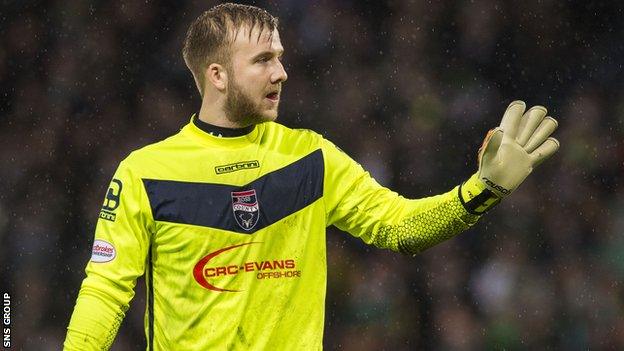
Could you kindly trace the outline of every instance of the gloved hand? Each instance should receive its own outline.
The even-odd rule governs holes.
[[[558,126],[557,121],[551,117],[546,117],[547,110],[541,106],[535,106],[525,112],[525,103],[521,101],[514,101],[508,107],[501,122],[500,126],[489,131],[479,151],[479,171],[460,187],[460,199],[470,213],[481,214],[492,208],[504,197],[512,193],[534,169],[539,164],[554,154],[559,149],[559,142],[550,136]]]

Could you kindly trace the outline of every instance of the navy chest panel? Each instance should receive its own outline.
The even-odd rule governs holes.
[[[220,184],[187,182],[164,180],[143,179],[154,219],[160,221],[189,224],[216,228],[246,234],[250,234],[274,223],[287,216],[304,208],[322,196],[324,169],[322,150],[317,150],[287,166],[265,175],[246,185],[240,187]]]

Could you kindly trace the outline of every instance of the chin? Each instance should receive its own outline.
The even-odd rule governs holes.
[[[277,117],[277,113],[276,112],[270,113],[268,112],[264,112],[266,113],[260,113],[256,114],[252,117],[246,119],[247,125],[252,124],[259,124],[261,123],[275,121]]]
[[[274,121],[277,119],[278,115],[278,114],[276,110],[272,110],[265,113],[263,114],[262,119],[264,121]]]

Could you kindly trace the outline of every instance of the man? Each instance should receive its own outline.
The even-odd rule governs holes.
[[[112,180],[97,225],[92,257],[68,329],[65,350],[101,350],[110,347],[132,297],[136,278],[145,274],[147,283],[146,332],[149,350],[317,350],[322,348],[326,271],[325,228],[331,224],[377,247],[414,254],[451,237],[473,225],[479,217],[516,189],[535,166],[553,154],[560,144],[550,136],[558,124],[539,106],[526,111],[523,101],[511,102],[499,127],[489,132],[479,153],[479,171],[461,185],[444,194],[411,201],[377,184],[356,162],[318,134],[305,130],[293,130],[275,123],[282,86],[288,77],[280,60],[283,50],[275,18],[260,8],[224,3],[202,14],[189,28],[182,54],[195,79],[202,98],[201,110],[177,135],[135,151],[122,161]]]

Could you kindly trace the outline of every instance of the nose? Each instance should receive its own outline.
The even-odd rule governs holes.
[[[288,76],[286,72],[282,63],[278,60],[273,73],[271,77],[271,83],[274,84],[281,83],[287,80]]]

